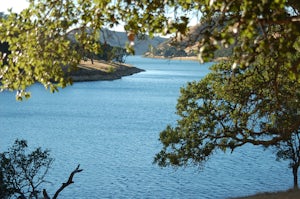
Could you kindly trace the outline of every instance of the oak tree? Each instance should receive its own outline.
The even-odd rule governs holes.
[[[175,126],[168,126],[165,130],[160,133],[160,140],[163,145],[163,149],[155,156],[155,163],[161,166],[182,166],[193,164],[201,166],[216,152],[229,150],[231,151],[246,144],[260,145],[265,147],[274,146],[280,146],[277,154],[279,158],[289,159],[293,161],[292,166],[297,171],[299,164],[298,156],[299,150],[297,137],[300,127],[300,85],[298,81],[287,77],[290,72],[288,67],[284,67],[285,63],[282,63],[282,67],[278,67],[274,62],[273,58],[263,58],[261,62],[252,64],[244,69],[238,69],[232,70],[230,62],[226,62],[217,64],[212,67],[212,71],[203,79],[197,82],[192,82],[182,89],[177,105],[177,113],[180,117]],[[289,151],[289,155],[282,156],[283,151]],[[296,155],[290,155],[290,152],[296,153]],[[297,173],[293,172],[296,178]]]
[[[288,160],[289,162],[289,167],[292,169],[293,175],[294,188],[298,188],[298,171],[300,164],[300,132],[299,130],[295,130],[292,134],[290,138],[290,139],[283,141],[277,143],[274,147],[277,157],[277,159],[278,161],[283,160]]]
[[[206,26],[193,38],[192,45],[198,42],[199,56],[201,61],[211,60],[213,53],[220,48],[233,48],[232,54],[227,62],[218,64],[212,67],[212,72],[201,81],[189,83],[182,91],[177,106],[177,113],[180,117],[175,127],[168,126],[159,136],[164,148],[156,155],[155,162],[162,166],[181,166],[190,164],[203,165],[215,151],[230,149],[231,151],[248,143],[255,145],[270,146],[277,146],[277,158],[282,159],[289,159],[293,170],[294,186],[297,187],[297,172],[299,165],[299,141],[297,137],[300,127],[300,102],[299,72],[300,66],[300,4],[296,1],[227,1],[211,0],[209,1],[201,1],[185,2],[177,1],[182,11],[189,11],[197,7],[202,16],[202,22]]]
[[[47,174],[52,164],[54,159],[50,155],[50,150],[43,150],[39,147],[31,152],[28,151],[28,146],[26,140],[16,140],[13,145],[8,150],[0,154],[0,198],[19,198],[23,199],[30,198],[39,198],[43,195],[44,199],[50,199],[50,198],[46,190],[41,188],[45,183],[49,183],[46,179]],[[61,185],[54,194],[52,198],[56,199],[63,190],[70,185],[74,183],[73,180],[74,175],[82,171],[79,167],[81,166],[79,164],[70,174],[68,180]]]
[[[14,197],[25,198],[38,198],[41,191],[40,186],[47,181],[45,181],[45,177],[54,159],[50,157],[49,150],[43,150],[39,148],[29,153],[27,151],[28,146],[26,140],[16,140],[12,147],[11,146],[7,152],[0,153],[0,172],[1,182],[0,186],[1,188],[0,192],[1,198],[10,198]]]

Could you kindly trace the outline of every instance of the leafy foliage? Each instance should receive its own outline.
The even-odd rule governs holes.
[[[289,162],[289,167],[292,168],[294,180],[294,188],[298,188],[298,171],[300,164],[300,132],[299,130],[293,132],[290,139],[285,141],[280,142],[274,146],[277,157],[277,160],[288,160]]]
[[[154,50],[153,49],[151,55],[158,56],[162,56],[166,58],[175,57],[183,57],[187,55],[185,51],[181,49],[179,49],[173,46],[169,46],[162,49],[158,49]]]
[[[11,13],[0,21],[0,41],[9,43],[11,53],[8,58],[8,64],[0,64],[1,90],[18,90],[17,98],[29,97],[26,88],[34,83],[39,82],[52,92],[57,91],[59,87],[64,87],[71,84],[71,80],[65,77],[61,66],[67,66],[71,68],[77,65],[82,57],[71,45],[68,38],[73,29],[77,30],[76,39],[83,47],[86,52],[99,52],[99,46],[98,39],[100,27],[113,27],[118,24],[125,23],[124,29],[134,35],[142,35],[148,32],[152,37],[156,34],[175,34],[178,39],[188,32],[188,24],[194,16],[189,13],[201,13],[201,22],[209,25],[198,34],[202,35],[191,42],[199,44],[198,52],[202,61],[208,60],[214,56],[214,51],[234,45],[233,54],[233,65],[243,68],[255,62],[258,55],[265,55],[276,58],[281,63],[283,59],[290,70],[290,78],[297,78],[299,72],[300,58],[292,55],[299,53],[300,20],[299,15],[300,6],[297,0],[262,1],[258,0],[235,1],[229,0],[200,0],[194,1],[172,0],[163,1],[151,0],[132,1],[128,0],[105,1],[93,0],[64,0],[60,1],[54,0],[29,0],[29,7],[18,14]]]
[[[113,18],[125,20],[126,24],[125,29],[135,32],[145,32],[166,34],[171,33],[176,33],[176,38],[180,39],[182,35],[186,34],[188,30],[188,22],[194,17],[188,13],[201,13],[201,23],[207,24],[205,29],[200,32],[201,37],[196,36],[194,41],[191,41],[193,45],[199,43],[198,53],[202,61],[208,60],[214,56],[214,51],[234,45],[233,54],[233,65],[239,65],[241,68],[246,67],[255,62],[258,55],[266,55],[274,57],[278,60],[285,60],[291,71],[290,75],[292,79],[298,74],[300,66],[299,57],[295,59],[290,59],[294,54],[299,53],[299,34],[300,20],[299,15],[300,5],[297,0],[262,1],[258,0],[235,1],[229,0],[210,0],[184,1],[180,0],[160,1],[152,1],[148,0],[136,1],[125,1],[119,0],[113,8],[118,10]]]
[[[29,199],[34,198],[36,199],[41,198],[42,194],[44,199],[50,199],[46,189],[41,190],[41,185],[47,182],[45,178],[51,165],[53,162],[53,158],[50,157],[49,150],[42,150],[40,147],[29,153],[28,152],[28,148],[26,140],[16,140],[12,147],[10,148],[6,152],[0,153],[0,197],[5,199],[12,198]],[[70,174],[67,181],[60,186],[57,190],[52,198],[54,199],[58,198],[59,195],[65,188],[74,183],[73,179],[74,175],[84,170],[80,169],[80,165],[79,164]]]
[[[188,84],[186,88],[181,89],[181,95],[178,100],[177,109],[177,113],[180,117],[175,127],[168,126],[160,135],[160,140],[163,145],[163,149],[156,155],[154,162],[161,166],[184,166],[189,164],[193,164],[201,166],[217,151],[233,150],[248,143],[255,145],[261,145],[267,147],[281,144],[281,146],[295,141],[294,133],[299,131],[300,127],[300,104],[298,103],[300,99],[300,85],[297,80],[286,78],[290,71],[285,67],[285,63],[281,63],[281,67],[274,63],[273,58],[264,58],[261,62],[255,63],[243,69],[231,69],[232,63],[228,62],[218,63],[211,68],[212,72],[203,79],[198,82],[192,82]],[[278,150],[277,157],[284,158],[280,155],[283,150]],[[288,159],[295,156],[285,156]],[[300,150],[296,148],[297,154]],[[290,151],[290,148],[284,150]]]
[[[300,117],[297,110],[300,110],[300,105],[298,102],[300,99],[300,86],[298,81],[286,78],[290,71],[284,67],[279,67],[273,64],[272,57],[269,60],[265,59],[260,63],[253,64],[247,68],[231,70],[231,63],[226,62],[217,64],[212,67],[212,72],[199,82],[193,82],[188,84],[186,88],[181,89],[181,95],[178,100],[177,109],[177,113],[181,118],[178,122],[176,128],[168,127],[160,134],[160,139],[164,146],[163,150],[158,154],[155,161],[162,166],[172,165],[177,166],[181,166],[189,163],[189,160],[196,164],[204,162],[215,150],[219,149],[224,150],[228,149],[232,150],[247,143],[251,143],[257,145],[270,146],[282,141],[288,140],[293,132],[299,129],[300,123]]]
[[[124,63],[125,59],[125,58],[128,54],[126,50],[126,49],[119,47],[115,47],[110,45],[106,43],[101,44],[100,42],[99,45],[99,49],[97,53],[84,50],[83,46],[80,43],[76,42],[72,44],[72,47],[75,48],[76,51],[80,53],[85,61],[88,59],[95,60],[93,59],[108,61],[108,62],[113,61]]]
[[[46,182],[45,177],[54,159],[51,158],[48,150],[43,151],[40,147],[30,153],[27,153],[27,142],[23,140],[16,140],[13,146],[6,152],[0,154],[0,194],[1,198],[9,198],[13,197],[28,198],[38,198],[38,195],[42,192],[39,188],[41,184]]]
[[[23,10],[20,14],[10,13],[7,18],[0,21],[0,38],[1,42],[8,42],[11,53],[8,58],[8,64],[1,65],[0,74],[2,83],[1,90],[18,90],[17,99],[21,99],[24,97],[29,97],[29,93],[26,92],[26,88],[36,82],[39,82],[52,92],[57,91],[59,87],[64,87],[72,83],[71,80],[65,77],[62,67],[67,65],[70,68],[77,66],[82,57],[74,48],[71,48],[71,42],[69,38],[70,31],[75,28],[79,30],[75,36],[77,41],[81,43],[85,51],[89,51],[98,52],[99,44],[97,40],[98,32],[103,22],[102,15],[98,7],[91,8],[93,1],[78,1],[78,2],[67,0],[60,1],[52,0],[44,0],[38,1],[34,0],[30,0],[29,8]]]
[[[114,61],[118,62],[123,63],[125,62],[125,58],[128,54],[125,48],[118,47],[114,47],[106,43],[102,44],[101,46],[98,54],[95,54],[93,55],[96,59],[108,61]]]

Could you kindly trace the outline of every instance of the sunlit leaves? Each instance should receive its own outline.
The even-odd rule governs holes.
[[[1,42],[9,42],[11,53],[9,56],[8,66],[2,66],[9,69],[2,74],[2,89],[7,90],[17,90],[17,99],[21,99],[29,96],[25,89],[36,82],[39,82],[52,92],[58,91],[58,87],[64,87],[72,83],[69,79],[65,77],[64,68],[70,68],[77,66],[82,56],[72,46],[72,38],[69,36],[73,28],[79,28],[83,30],[79,36],[81,42],[86,50],[97,52],[98,47],[97,45],[99,36],[98,33],[100,28],[99,21],[93,19],[94,15],[91,12],[92,3],[87,1],[82,1],[82,7],[78,7],[73,1],[54,1],[49,0],[45,1],[31,1],[29,8],[24,10],[19,14],[11,13],[6,19],[1,21],[0,34]],[[89,29],[90,31],[86,33],[91,24],[98,29]]]
[[[80,59],[80,53],[73,49],[70,41],[72,29],[76,29],[76,41],[87,51],[98,51],[97,43],[99,31],[102,27],[114,27],[122,23],[127,32],[133,32],[137,35],[146,33],[152,36],[159,34],[174,34],[179,39],[188,32],[188,25],[194,16],[190,14],[194,12],[201,13],[202,23],[208,23],[207,29],[199,33],[197,41],[191,41],[199,44],[198,56],[203,61],[207,61],[213,58],[215,51],[221,48],[233,48],[232,58],[237,67],[244,68],[254,63],[259,55],[267,56],[286,61],[285,67],[290,68],[291,73],[287,76],[297,80],[300,68],[299,59],[292,56],[299,57],[299,6],[297,1],[286,1],[282,0],[270,1],[251,0],[241,1],[201,0],[196,1],[176,0],[167,0],[163,1],[155,0],[128,1],[120,0],[79,0],[75,1],[69,0],[30,0],[29,8],[24,10],[19,14],[11,13],[6,19],[2,19],[0,23],[0,42],[9,42],[12,52],[9,58],[9,70],[4,70],[7,66],[2,66],[2,90],[18,90],[22,92],[27,87],[36,82],[40,82],[47,88],[52,88],[51,91],[55,91],[59,87],[72,83],[64,77],[62,66],[72,67],[77,65]]]

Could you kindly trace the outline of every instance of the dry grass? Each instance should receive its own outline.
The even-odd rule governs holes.
[[[99,70],[104,72],[108,72],[112,70],[112,69],[116,69],[118,66],[118,65],[114,63],[110,63],[103,61],[99,60],[95,60],[93,64],[92,63],[89,59],[88,61],[81,61],[78,67],[81,68],[83,68],[89,70],[95,69],[93,70]]]
[[[79,65],[77,70],[74,70],[69,73],[70,76],[74,82],[79,81],[101,81],[114,80],[122,78],[123,76],[127,76],[130,75],[144,71],[144,70],[135,67],[127,64],[123,63],[108,62],[100,60],[94,60],[93,65],[90,59],[87,61],[81,61]]]

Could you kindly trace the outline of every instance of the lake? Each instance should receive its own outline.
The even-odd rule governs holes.
[[[55,94],[50,94],[40,85],[34,85],[29,89],[32,93],[32,97],[28,101],[19,102],[15,101],[15,93],[6,92],[0,93],[0,131],[1,135],[0,146],[2,152],[12,145],[16,138],[27,140],[30,147],[34,148],[40,146],[44,149],[49,148],[55,160],[47,178],[53,184],[43,184],[51,196],[62,183],[66,181],[70,173],[79,163],[84,171],[74,176],[74,183],[68,187],[61,193],[60,198],[68,199],[123,198],[192,198],[210,198],[214,199],[240,196],[252,194],[259,192],[285,190],[293,187],[292,174],[287,162],[275,162],[275,155],[258,147],[247,145],[231,154],[218,153],[210,159],[203,170],[193,167],[175,169],[171,168],[161,168],[152,164],[154,156],[162,147],[158,140],[160,132],[169,124],[174,124],[177,118],[175,111],[179,90],[186,82],[201,79],[208,73],[211,63],[201,64],[191,61],[153,59],[134,56],[126,58],[128,63],[147,71],[113,81],[81,82],[66,88]]]

